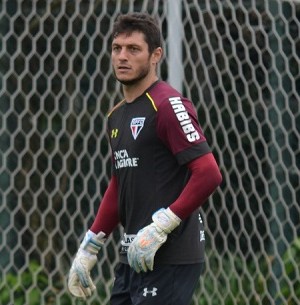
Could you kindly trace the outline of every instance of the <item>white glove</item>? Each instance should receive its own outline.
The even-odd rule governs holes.
[[[128,260],[129,264],[135,271],[139,273],[141,271],[146,272],[149,270],[153,270],[154,261],[154,257],[157,251],[167,239],[167,235],[179,225],[182,220],[172,212],[169,208],[167,209],[162,208],[153,214],[152,218],[153,222],[149,225],[140,230],[137,235],[132,242],[128,249]]]
[[[101,232],[100,231],[97,235],[89,230],[86,234],[83,240],[72,264],[69,275],[68,282],[68,286],[70,293],[76,297],[85,299],[90,296],[96,288],[92,280],[90,275],[90,271],[96,263],[97,259],[97,254],[103,244],[105,240],[105,233]]]

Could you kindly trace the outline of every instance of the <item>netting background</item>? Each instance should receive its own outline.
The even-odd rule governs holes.
[[[169,42],[179,37],[168,37],[169,10],[168,1],[100,1],[39,1],[1,0],[0,5],[0,208],[0,304],[64,304],[107,304],[113,279],[113,269],[118,260],[119,230],[113,234],[99,257],[99,263],[93,272],[98,292],[86,303],[72,299],[66,288],[66,275],[80,242],[93,219],[108,182],[110,171],[110,155],[106,137],[105,116],[109,108],[121,98],[119,85],[114,80],[110,63],[110,32],[114,19],[120,12],[147,11],[160,19],[167,55]],[[205,217],[207,248],[206,268],[193,299],[193,304],[264,304],[300,304],[300,183],[299,178],[300,156],[299,134],[300,126],[300,59],[300,1],[235,0],[231,1],[188,0],[181,3],[182,14],[178,21],[184,31],[182,46],[184,79],[182,84],[183,92],[196,104],[201,124],[222,170],[223,183],[202,209]],[[159,73],[163,79],[168,80],[168,60],[165,56]]]

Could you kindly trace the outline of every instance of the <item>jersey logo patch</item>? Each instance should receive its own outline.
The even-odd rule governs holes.
[[[111,138],[116,138],[118,135],[118,129],[112,129],[111,134]]]
[[[131,131],[134,139],[135,141],[137,137],[141,131],[144,126],[145,118],[146,117],[137,117],[132,119],[130,125]]]

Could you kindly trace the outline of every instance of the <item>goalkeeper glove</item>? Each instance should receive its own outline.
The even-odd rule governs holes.
[[[172,212],[169,208],[167,209],[162,208],[153,214],[152,218],[153,222],[149,225],[140,230],[137,235],[132,242],[128,249],[128,260],[129,264],[135,271],[139,273],[141,271],[145,272],[149,270],[153,270],[154,261],[154,257],[157,251],[167,239],[167,235],[177,227],[180,223],[181,219]]]
[[[100,231],[97,235],[89,230],[86,234],[81,244],[73,262],[70,271],[68,281],[68,286],[70,293],[76,297],[86,299],[86,297],[89,297],[96,288],[92,280],[90,275],[90,271],[96,263],[97,259],[97,254],[100,249],[104,243],[105,239],[105,233],[101,232]]]

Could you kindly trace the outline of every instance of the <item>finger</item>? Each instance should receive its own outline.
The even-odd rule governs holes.
[[[129,248],[128,253],[128,261],[130,266],[138,273],[141,271],[138,260],[138,257],[136,249],[134,245],[134,244]]]
[[[77,276],[75,273],[71,273],[69,276],[68,283],[68,288],[71,294],[76,297],[85,299],[85,294],[82,289]]]
[[[71,294],[76,297],[79,298],[83,299],[85,300],[87,295],[86,294],[83,290],[81,286],[79,285],[77,286],[73,286],[69,288]]]
[[[76,270],[77,276],[78,274],[79,281],[82,287],[85,288],[89,288],[90,286],[91,281],[92,283],[89,273],[84,270],[86,269],[81,268],[77,268]]]
[[[149,256],[145,258],[145,263],[147,270],[153,271],[154,261],[154,255],[149,255]]]
[[[85,288],[81,286],[82,293],[86,296],[84,297],[87,298],[91,296],[92,294],[92,292],[90,288]]]
[[[132,258],[131,245],[128,249],[127,254],[127,259],[130,266],[132,266]]]
[[[148,271],[148,267],[145,260],[144,256],[140,257],[140,258],[138,262],[139,268],[141,271],[146,272]]]
[[[96,290],[96,287],[93,282],[90,276],[89,278],[89,282],[90,280],[89,287],[91,291],[92,292]]]
[[[138,257],[134,251],[134,254],[132,258],[132,268],[138,273],[140,273],[141,269],[140,268],[138,260]]]
[[[141,271],[141,268],[139,264],[138,258],[137,257],[134,263],[134,270],[138,273],[142,272]]]
[[[128,250],[127,254],[128,262],[131,268],[135,269],[135,248],[133,244],[132,243]]]
[[[86,288],[81,285],[79,281],[77,281],[77,283],[71,287],[70,286],[70,291],[74,296],[79,298],[86,299],[86,298],[91,296],[92,295],[92,291],[90,287]]]

